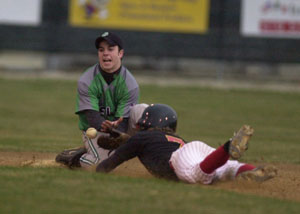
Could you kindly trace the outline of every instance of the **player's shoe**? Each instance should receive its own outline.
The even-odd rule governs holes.
[[[237,177],[237,179],[241,180],[254,181],[259,182],[263,182],[270,179],[275,177],[277,175],[277,171],[276,167],[272,166],[261,166],[251,170],[240,173]]]
[[[248,143],[250,139],[250,137],[253,135],[254,129],[247,125],[243,125],[237,133],[232,137],[229,148],[229,154],[231,157],[231,158],[236,160],[240,158],[247,149],[248,147]]]

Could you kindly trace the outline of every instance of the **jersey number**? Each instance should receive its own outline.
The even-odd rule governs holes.
[[[106,107],[100,107],[100,114],[103,116],[109,116],[110,114],[110,107],[108,106]]]

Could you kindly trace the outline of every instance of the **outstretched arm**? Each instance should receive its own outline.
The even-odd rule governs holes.
[[[128,142],[122,145],[115,150],[115,153],[105,160],[103,161],[97,166],[96,171],[99,172],[105,172],[107,173],[111,171],[124,162],[137,156],[138,154],[139,148],[141,144],[133,137],[131,137],[128,141]]]
[[[123,160],[119,157],[121,156],[115,155],[113,155],[111,156],[105,160],[103,161],[97,166],[96,171],[97,172],[103,172],[107,173],[111,171],[121,164],[122,162],[123,164]]]

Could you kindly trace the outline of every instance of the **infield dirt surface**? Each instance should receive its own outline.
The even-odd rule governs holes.
[[[272,179],[262,183],[243,181],[233,181],[219,182],[215,184],[204,187],[209,188],[223,189],[229,191],[233,191],[245,194],[249,194],[295,201],[300,202],[300,179],[299,181],[300,173],[300,165],[286,164],[271,164],[277,167],[278,171],[278,176]],[[0,166],[31,167],[64,167],[54,161],[56,154],[52,153],[24,152],[2,152],[0,154]],[[149,178],[153,177],[147,171],[137,158],[136,158],[124,163],[112,172],[116,175],[144,178]],[[204,185],[199,184],[202,188]],[[258,163],[254,164],[258,166]]]

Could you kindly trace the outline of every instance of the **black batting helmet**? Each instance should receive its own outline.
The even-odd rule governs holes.
[[[177,123],[177,114],[175,110],[169,106],[165,104],[152,104],[146,108],[143,113],[141,118],[139,120],[138,124],[142,130],[146,130],[150,128],[169,128],[175,132],[176,131]]]

